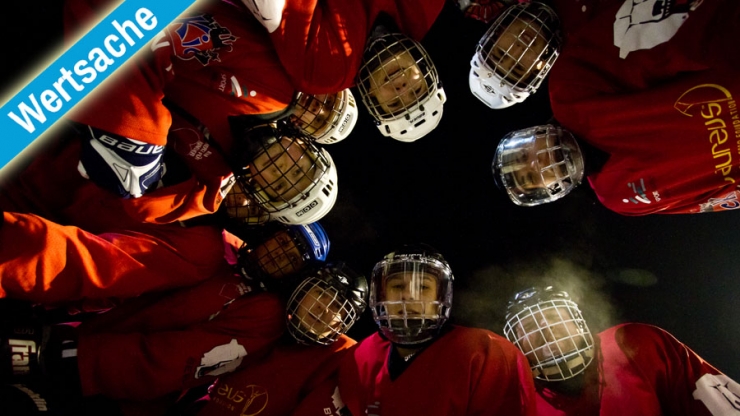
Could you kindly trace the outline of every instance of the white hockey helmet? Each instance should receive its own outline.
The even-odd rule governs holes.
[[[369,304],[380,333],[393,343],[404,345],[416,345],[430,340],[437,336],[445,323],[449,319],[452,302],[452,285],[454,278],[449,265],[438,251],[426,245],[407,245],[396,251],[388,254],[374,266],[370,281],[370,295]]]
[[[262,208],[270,214],[271,219],[290,225],[313,223],[325,216],[335,204],[338,194],[338,180],[336,167],[329,153],[324,149],[319,149],[311,139],[296,133],[277,128],[276,124],[270,123],[250,128],[244,134],[242,142],[246,144],[244,168],[238,178],[241,182],[241,186],[249,191]]]
[[[497,146],[492,165],[494,179],[499,188],[506,191],[510,198],[515,204],[523,206],[534,206],[560,199],[581,183],[584,175],[584,161],[579,145],[571,133],[558,126],[550,125],[542,125],[515,131],[506,135]]]
[[[348,88],[337,93],[331,94],[305,94],[298,91],[289,121],[299,129],[305,135],[313,138],[318,144],[333,144],[345,139],[352,131],[357,121],[359,113],[354,96]]]
[[[508,340],[520,349],[528,359],[535,378],[546,381],[560,381],[570,379],[583,372],[593,360],[594,350],[594,340],[578,306],[571,298],[567,292],[555,290],[552,286],[542,288],[529,288],[514,295],[507,305],[506,322],[504,328],[504,333]]]
[[[559,18],[549,6],[536,2],[528,2],[510,6],[496,19],[479,42],[470,64],[469,83],[471,91],[478,99],[492,109],[502,109],[523,101],[537,90],[553,65],[559,54],[561,43]]]
[[[440,122],[446,97],[436,69],[431,59],[421,44],[400,33],[386,33],[370,39],[364,52],[362,64],[358,74],[357,86],[364,104],[383,135],[404,142],[412,142],[421,138],[433,130]]]

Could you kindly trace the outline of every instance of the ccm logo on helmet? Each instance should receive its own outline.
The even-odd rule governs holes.
[[[421,118],[425,116],[425,112],[421,112],[423,113],[417,116],[411,120],[410,119],[410,123],[414,123]]]
[[[347,124],[351,119],[352,118],[351,114],[347,114],[341,124],[338,131],[340,132],[338,133],[342,133],[345,128]]]
[[[17,375],[26,374],[30,373],[30,362],[31,356],[37,352],[37,346],[35,342],[31,340],[8,339],[8,345],[10,348],[13,373]]]
[[[317,200],[313,200],[309,205],[297,212],[296,211],[296,216],[299,217],[310,211],[312,209],[318,205],[318,204]]]

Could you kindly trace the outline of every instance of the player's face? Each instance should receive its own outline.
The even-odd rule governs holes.
[[[553,142],[554,138],[550,136],[537,137],[533,146],[526,147],[522,148],[517,151],[508,153],[502,158],[502,162],[506,168],[504,170],[511,173],[514,184],[514,188],[519,191],[526,191],[541,188],[548,188],[557,182],[558,176],[562,178],[568,176],[567,166],[564,164],[555,165],[563,160],[553,160],[553,154],[562,155],[562,152],[551,152],[546,150],[557,145]]]
[[[403,109],[413,105],[428,92],[428,87],[422,71],[408,50],[403,52],[383,62],[381,66],[371,73],[371,81],[372,85],[370,93],[378,102],[381,108],[388,114],[396,113]]]
[[[584,341],[581,330],[572,318],[567,308],[563,307],[551,307],[540,310],[522,318],[516,328],[517,338],[521,338],[520,347],[532,365],[565,355],[583,347]]]
[[[304,264],[300,251],[296,246],[294,241],[286,231],[280,231],[254,249],[251,254],[253,260],[262,271],[274,278],[281,278],[287,275],[293,274],[302,268]]]
[[[394,274],[388,277],[385,282],[385,301],[391,301],[387,305],[387,311],[389,315],[404,315],[404,307],[407,316],[430,317],[437,314],[437,307],[433,302],[437,301],[438,289],[438,282],[436,276],[428,273],[421,273],[404,272]]]
[[[341,329],[343,320],[342,311],[342,305],[338,298],[337,292],[331,288],[323,288],[316,286],[306,292],[305,296],[301,299],[296,310],[295,317],[304,331],[316,335],[320,338],[324,338],[329,336]]]
[[[303,95],[299,104],[294,112],[294,123],[308,134],[314,137],[319,137],[325,133],[331,126],[331,118],[333,114],[333,109],[338,94],[320,94],[318,95]]]
[[[262,216],[262,210],[248,195],[237,181],[233,185],[227,194],[224,201],[227,213],[232,218],[240,219],[259,218]]]
[[[547,41],[540,33],[540,26],[526,17],[522,16],[516,18],[507,26],[493,45],[488,59],[493,65],[509,82],[514,83],[527,79],[533,74],[541,70],[544,66],[544,62],[538,58],[547,47]]]
[[[317,172],[317,168],[312,157],[308,153],[306,147],[300,140],[283,137],[279,143],[272,144],[267,150],[256,157],[249,167],[258,188],[262,189],[272,201],[290,201],[307,189],[313,184],[313,179]]]

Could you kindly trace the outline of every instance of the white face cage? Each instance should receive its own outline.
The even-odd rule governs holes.
[[[472,92],[481,102],[494,109],[502,109],[523,101],[537,90],[558,57],[561,45],[559,30],[559,19],[551,8],[541,3],[529,2],[511,6],[502,13],[479,41],[476,52],[471,60],[471,69],[469,75],[469,84]]]
[[[532,306],[528,306],[508,319],[504,327],[504,335],[525,354],[529,362],[535,378],[546,381],[558,381],[570,379],[583,372],[592,361],[594,345],[593,337],[576,303],[565,299],[555,299],[540,302]]]
[[[383,135],[405,142],[415,141],[432,131],[440,122],[446,97],[433,62],[421,44],[400,33],[384,34],[371,40],[364,53],[363,62],[358,74],[357,86],[363,102]]]
[[[299,93],[293,112],[289,117],[290,121],[305,135],[313,138],[319,144],[333,144],[345,139],[352,132],[358,117],[358,110],[354,97],[349,88],[334,94],[322,94],[314,95]]]
[[[447,263],[420,255],[396,255],[395,257],[381,261],[374,267],[371,278],[370,297],[370,306],[375,320],[382,334],[392,342],[405,345],[418,344],[432,339],[449,318],[452,302],[452,273]]]
[[[494,178],[499,186],[506,190],[511,200],[519,206],[534,206],[560,199],[581,183],[584,175],[584,164],[582,154],[575,138],[567,131],[557,126],[543,125],[511,132],[502,139],[497,148],[492,165]]]
[[[287,313],[287,326],[289,332],[298,343],[309,345],[313,344],[328,345],[334,342],[351,328],[359,317],[350,299],[343,295],[344,291],[338,289],[325,280],[317,277],[312,277],[303,281],[293,292],[288,302]]]
[[[264,210],[271,214],[271,218],[286,224],[309,224],[317,221],[329,212],[336,201],[338,193],[336,168],[328,152],[324,149],[320,149],[308,140],[284,136],[268,144],[263,144],[261,149],[252,160],[248,167],[248,173],[240,178],[243,187],[248,190]]]

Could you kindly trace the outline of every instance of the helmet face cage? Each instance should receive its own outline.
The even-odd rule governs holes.
[[[269,213],[274,213],[291,208],[301,201],[310,197],[311,193],[320,183],[322,178],[331,168],[331,164],[325,154],[306,138],[283,136],[269,140],[260,140],[257,150],[246,168],[246,173],[237,178],[242,188],[248,190],[263,209]]]
[[[528,128],[510,133],[501,140],[495,153],[492,168],[495,179],[507,192],[511,200],[519,206],[534,206],[560,199],[581,183],[584,173],[584,164],[581,152],[576,140],[570,133],[557,126],[546,125]]]
[[[247,273],[257,275],[251,277],[274,279],[280,279],[294,274],[301,270],[310,260],[310,255],[304,244],[296,236],[294,232],[287,228],[279,230],[267,238],[243,256],[249,265]]]
[[[558,381],[570,379],[583,372],[592,361],[594,344],[592,335],[576,303],[567,298],[558,299],[554,297],[549,300],[542,300],[530,306],[523,306],[522,310],[508,317],[504,329],[505,336],[524,353],[529,362],[535,378],[546,381]]]
[[[239,181],[235,181],[226,195],[222,204],[223,204],[229,219],[233,221],[236,226],[244,225],[248,226],[266,224],[270,219],[270,214],[261,208],[259,204],[253,199],[251,194],[245,191]]]
[[[366,306],[365,298],[367,291],[367,286],[364,278],[360,276],[359,280],[343,275],[339,269],[328,267],[320,270],[314,275],[303,280],[292,293],[288,302],[287,311],[287,325],[289,333],[301,344],[313,344],[328,345],[336,341],[340,335],[345,334],[355,323]]]
[[[541,3],[531,2],[514,5],[505,10],[490,27],[479,42],[472,62],[471,81],[480,83],[482,95],[499,93],[509,105],[521,101],[537,90],[558,57],[561,45],[559,30],[559,19],[551,8]],[[486,103],[486,97],[480,97]]]
[[[317,142],[323,144],[332,144],[342,140],[348,136],[355,125],[358,113],[354,97],[349,88],[334,94],[322,94],[314,95],[299,93],[292,113],[289,117],[290,122],[304,134],[312,138]]]
[[[453,276],[449,265],[443,260],[419,254],[395,254],[376,264],[372,272],[370,292],[370,306],[375,320],[382,334],[392,342],[399,344],[413,345],[432,339],[438,332],[449,317],[452,304],[452,288]]]
[[[363,62],[359,71],[357,85],[363,101],[369,112],[378,122],[406,117],[425,103],[436,94],[439,82],[437,71],[429,56],[421,44],[399,33],[392,33],[373,39],[364,52]]]

